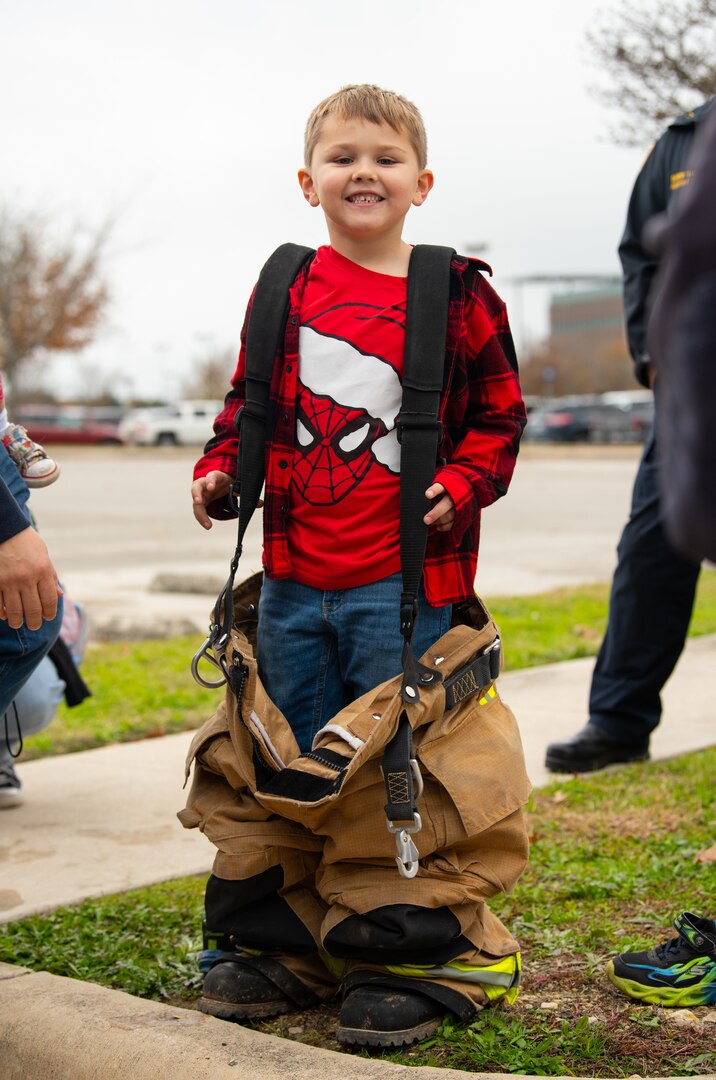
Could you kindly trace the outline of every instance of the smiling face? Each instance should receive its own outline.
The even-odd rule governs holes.
[[[324,122],[308,167],[299,171],[299,180],[306,199],[314,207],[321,206],[325,214],[332,247],[346,254],[357,242],[383,243],[387,247],[401,243],[403,221],[411,205],[420,206],[434,183],[430,170],[420,168],[416,152],[407,133],[396,130],[383,121],[379,124],[360,119],[346,120],[332,114]]]

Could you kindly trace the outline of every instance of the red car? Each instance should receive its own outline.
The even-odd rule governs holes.
[[[119,433],[116,425],[94,421],[95,420],[60,414],[54,415],[24,414],[14,416],[15,421],[26,428],[30,437],[41,445],[52,444],[126,445],[126,440]]]

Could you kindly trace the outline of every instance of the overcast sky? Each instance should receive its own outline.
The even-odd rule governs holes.
[[[324,241],[322,214],[306,205],[296,181],[306,117],[317,101],[348,82],[374,82],[413,98],[425,118],[435,186],[425,205],[409,213],[404,236],[410,242],[446,243],[459,249],[484,242],[518,339],[536,338],[546,329],[546,293],[516,289],[507,279],[531,273],[619,272],[616,249],[632,184],[647,147],[629,150],[611,145],[606,131],[615,118],[587,94],[600,73],[592,66],[584,32],[597,12],[616,6],[617,0],[384,0],[379,4],[340,4],[332,0],[61,0],[0,0],[0,94],[3,106],[0,200],[14,210],[43,211],[72,230],[79,221],[95,227],[110,216],[116,219],[106,270],[113,298],[107,328],[86,353],[52,362],[53,379],[68,396],[102,378],[119,393],[177,397],[194,361],[211,349],[237,346],[247,296],[258,270],[274,246],[287,240],[316,245]]]

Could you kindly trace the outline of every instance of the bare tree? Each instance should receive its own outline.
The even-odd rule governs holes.
[[[200,358],[193,361],[191,376],[182,384],[182,392],[186,398],[223,400],[230,387],[231,379],[236,369],[238,350],[230,347],[212,349]]]
[[[38,217],[14,217],[7,209],[0,208],[0,369],[11,379],[16,379],[23,368],[44,351],[80,351],[93,340],[103,319],[108,301],[108,290],[101,273],[101,261],[110,230],[109,224],[89,235],[84,245],[78,236],[58,240],[46,222]]]
[[[622,5],[615,10],[601,12],[595,25],[587,34],[587,40],[603,76],[603,83],[592,88],[596,96],[620,112],[620,121],[611,128],[611,135],[618,144],[643,146],[660,135],[667,123],[678,115],[699,105],[716,93],[716,0],[642,0],[636,4]]]

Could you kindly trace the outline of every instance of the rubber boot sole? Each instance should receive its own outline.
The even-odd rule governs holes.
[[[408,1029],[389,1031],[370,1030],[344,1027],[338,1027],[336,1033],[337,1041],[343,1045],[373,1047],[396,1047],[407,1046],[425,1039],[432,1035],[439,1027],[445,1017],[441,1016]]]
[[[287,999],[252,1003],[234,1003],[201,996],[197,1003],[197,1008],[203,1012],[221,1019],[232,1021],[250,1020],[268,1018],[293,1011],[299,1007]]]
[[[565,758],[558,754],[546,754],[545,767],[552,773],[575,775],[607,770],[626,765],[648,761],[650,757],[649,752],[639,754],[627,755],[617,759],[611,758],[607,760],[584,761],[576,763]]]

